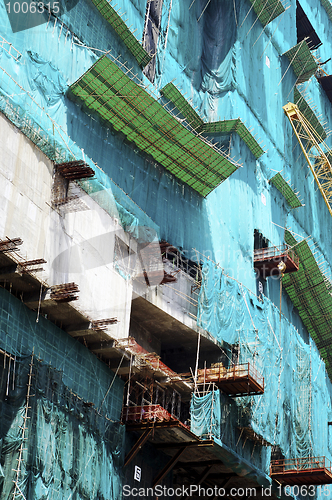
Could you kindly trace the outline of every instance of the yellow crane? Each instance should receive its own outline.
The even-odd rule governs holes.
[[[320,137],[314,128],[310,123],[303,115],[296,104],[289,103],[283,107],[285,113],[289,120],[310,168],[320,191],[328,208],[332,216],[332,153]]]

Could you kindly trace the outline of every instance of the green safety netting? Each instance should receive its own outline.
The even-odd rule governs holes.
[[[204,123],[202,130],[206,133],[223,134],[228,134],[234,132],[238,134],[239,136],[246,144],[255,157],[258,158],[263,154],[264,154],[264,150],[260,146],[252,135],[246,127],[242,122],[240,118],[236,119],[219,121],[216,122]]]
[[[325,363],[328,374],[332,379],[332,353],[330,348],[332,339],[331,329],[332,319],[332,307],[331,284],[321,272],[306,240],[298,243],[288,230],[285,233],[285,239],[288,244],[295,247],[294,249],[299,257],[300,265],[299,271],[295,273],[286,274],[283,279],[283,285],[295,307],[296,307],[302,320],[316,344]]]
[[[243,447],[240,437],[241,430],[235,427],[232,422],[237,421],[239,426],[250,428],[267,442],[279,447],[287,458],[315,456],[322,455],[331,456],[328,446],[328,413],[331,409],[330,397],[325,380],[324,362],[321,358],[313,342],[305,343],[294,326],[282,315],[277,307],[265,296],[260,300],[237,281],[225,275],[220,267],[207,260],[203,267],[203,278],[198,303],[197,324],[211,333],[216,339],[237,347],[238,355],[236,362],[243,363],[249,362],[265,379],[265,390],[263,395],[239,397],[233,399],[223,395],[220,400],[221,409],[220,440],[243,458],[248,458],[257,466],[268,472],[269,460],[269,448],[250,441]]]
[[[172,82],[170,82],[160,90],[161,94],[173,103],[186,119],[191,126],[201,132],[218,135],[236,132],[243,141],[244,141],[256,158],[259,158],[264,152],[252,135],[242,122],[240,118],[232,120],[227,120],[205,123],[203,121],[182,95]]]
[[[161,89],[160,88],[160,93],[175,105],[177,109],[181,112],[191,126],[195,129],[199,129],[203,125],[203,121],[193,108],[187,101],[176,87],[171,81]]]
[[[296,83],[302,83],[310,79],[312,75],[317,71],[318,65],[316,61],[312,55],[307,43],[305,40],[304,40],[299,43],[287,51],[283,54],[288,58],[289,62],[292,67],[297,78]]]
[[[332,22],[332,5],[330,1],[331,0],[320,0],[330,19]]]
[[[90,402],[82,400],[62,383],[62,373],[39,361],[33,356],[23,358],[13,357],[2,352],[0,370],[0,416],[1,420],[0,437],[0,498],[44,500],[48,498],[59,500],[72,498],[78,500],[88,499],[103,500],[118,500],[121,495],[121,475],[120,471],[123,461],[124,437],[124,427],[118,422],[112,422],[97,411]]]
[[[287,202],[291,207],[292,208],[297,208],[303,205],[289,184],[282,176],[280,173],[278,173],[270,179],[270,181],[281,193],[285,198]]]
[[[326,139],[327,135],[324,129],[314,112],[304,98],[298,89],[295,86],[294,91],[294,101],[297,105],[302,113],[311,125],[315,130],[317,134],[316,137],[320,137],[321,140],[318,142],[321,142]]]
[[[121,17],[109,1],[105,0],[92,0],[93,3],[99,11],[102,16],[107,20],[130,51],[134,56],[141,67],[147,66],[152,57],[146,51],[141,44],[127,26]]]
[[[108,57],[103,56],[78,80],[70,88],[70,96],[76,100],[83,101],[89,110],[95,112],[103,119],[112,124],[115,129],[122,132],[128,140],[135,143],[139,149],[149,154],[168,170],[203,196],[207,195],[236,170],[239,165],[234,164],[222,153],[211,144],[189,131],[140,85],[130,78],[113,62]]]
[[[248,0],[250,1],[255,12],[257,16],[261,22],[264,27],[273,20],[285,11],[284,7],[280,0]]]
[[[95,172],[94,178],[78,181],[84,191],[88,194],[110,215],[119,219],[123,227],[136,237],[138,233],[138,226],[150,227],[159,235],[159,228],[135,202],[118,186],[110,179],[108,175],[104,172],[88,158],[72,139],[54,122],[49,114],[33,99],[32,95],[21,87],[8,73],[4,72],[2,76],[2,84],[6,86],[8,95],[0,89],[0,111],[45,154],[48,158],[56,163],[60,163],[77,159],[84,159]],[[20,94],[20,101],[15,97]]]

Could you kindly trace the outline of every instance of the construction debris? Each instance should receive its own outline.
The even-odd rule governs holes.
[[[81,160],[76,161],[66,162],[59,164],[55,165],[57,172],[61,174],[62,177],[69,180],[73,180],[85,178],[89,178],[94,177],[95,173],[93,169],[89,167],[87,163]]]
[[[73,282],[69,283],[68,283],[56,285],[51,287],[51,299],[52,299],[58,302],[70,302],[78,299],[78,295],[79,291],[78,286]]]

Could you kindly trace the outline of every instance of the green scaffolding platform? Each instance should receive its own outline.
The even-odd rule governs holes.
[[[309,105],[303,96],[295,86],[294,91],[294,102],[298,107],[301,112],[315,130],[317,134],[317,137],[321,138],[321,142],[326,139],[327,135],[323,127],[314,112]]]
[[[331,0],[320,0],[321,2],[321,3],[326,11],[330,20],[332,21],[332,5],[330,1]]]
[[[78,80],[71,86],[69,94],[73,100],[83,101],[89,110],[98,114],[101,119],[109,123],[118,131],[124,134],[129,141],[135,143],[140,150],[150,155],[158,162],[182,181],[202,195],[206,196],[233,173],[241,165],[231,162],[230,158],[206,140],[193,133],[185,127],[140,85],[127,76],[116,64],[104,55]]]
[[[289,62],[292,67],[297,78],[296,84],[302,83],[310,79],[312,75],[316,72],[318,66],[308,46],[307,42],[304,40],[299,43],[287,51],[283,54],[288,58]]]
[[[115,9],[111,5],[107,0],[91,0],[96,7],[100,13],[105,19],[110,24],[117,34],[121,39],[129,50],[134,56],[141,67],[145,67],[149,63],[152,58],[146,51],[127,26]]]
[[[331,284],[321,272],[307,242],[303,240],[302,242],[298,243],[289,231],[285,231],[285,242],[292,246],[296,245],[295,249],[300,261],[300,269],[296,273],[288,274],[283,277],[283,286],[294,305],[298,310],[302,320],[316,344],[325,363],[330,378],[332,379],[332,352],[331,348],[332,340],[331,330],[332,318],[332,307]]]
[[[280,192],[285,198],[287,202],[291,207],[292,208],[297,208],[303,205],[289,184],[282,176],[280,173],[278,173],[270,179],[270,181]]]
[[[190,126],[192,126],[198,132],[202,132],[207,134],[224,135],[236,132],[245,143],[257,159],[264,153],[264,151],[243,123],[240,118],[204,123],[200,117],[172,82],[170,82],[164,87],[160,91],[163,96],[173,103],[173,104],[186,119]]]
[[[282,4],[280,0],[250,0],[253,8],[258,18],[264,27],[285,11],[285,9]]]

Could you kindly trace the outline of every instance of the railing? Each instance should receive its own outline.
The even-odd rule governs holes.
[[[0,47],[2,48],[11,56],[17,61],[18,61],[22,55],[18,50],[13,47],[11,43],[7,41],[0,35]]]
[[[288,256],[297,266],[299,263],[299,258],[293,249],[287,245],[283,245],[278,247],[274,246],[254,250],[254,262],[257,262],[265,260],[271,260],[276,259],[277,262],[281,256]]]
[[[256,381],[260,385],[264,388],[264,378],[249,362],[247,363],[234,365],[230,367],[226,367],[222,365],[215,367],[206,369],[202,369],[198,370],[198,383],[209,382],[218,382],[224,380],[236,380],[240,378],[246,378],[250,377]]]
[[[320,457],[312,457],[291,459],[287,459],[275,460],[271,462],[270,470],[271,474],[290,473],[293,471],[297,473],[303,471],[313,471],[319,469],[327,469],[332,474],[331,461],[324,456]]]
[[[178,420],[160,405],[145,405],[143,406],[125,407],[122,411],[122,418],[123,422],[148,420],[149,421],[161,421]]]
[[[178,417],[170,413],[164,408],[160,404],[155,405],[151,405],[137,406],[129,406],[123,407],[122,412],[122,417],[121,419],[123,423],[156,422],[178,422],[179,425],[184,427],[189,428],[186,422],[185,423],[181,422]]]
[[[201,283],[201,270],[199,266],[194,263],[194,262],[184,258],[184,256],[174,247],[170,245],[168,246],[165,245],[160,247],[163,255],[167,260],[171,262],[176,269],[181,269],[185,273],[195,280],[197,283]]]

